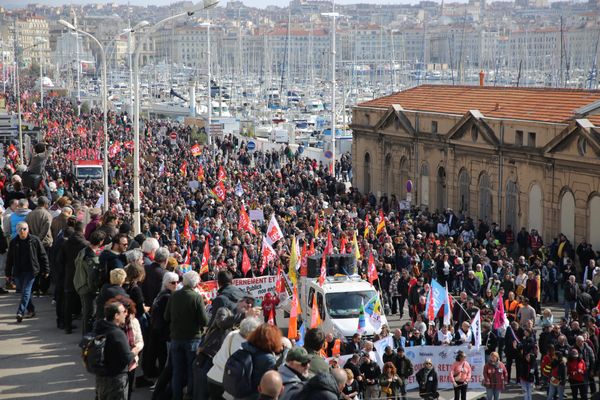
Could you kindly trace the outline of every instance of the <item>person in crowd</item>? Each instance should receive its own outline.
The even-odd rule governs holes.
[[[258,389],[259,395],[258,400],[276,400],[280,399],[280,396],[284,389],[281,375],[276,371],[268,371],[262,376]]]
[[[549,382],[548,393],[547,400],[554,400],[557,396],[559,400],[564,400],[564,396],[566,383],[568,374],[567,370],[566,359],[562,352],[556,351],[554,355],[551,365],[551,370]]]
[[[454,388],[454,400],[466,400],[466,395],[469,382],[470,384],[472,370],[470,365],[466,359],[466,354],[462,351],[458,351],[456,357],[455,361],[452,365],[449,372],[449,380],[452,384]]]
[[[505,390],[505,386],[508,381],[508,373],[505,366],[500,360],[499,353],[495,352],[491,352],[488,360],[484,367],[483,374],[483,385],[486,389],[486,400],[499,400],[500,394]]]
[[[164,314],[165,321],[169,323],[170,335],[171,342],[169,355],[171,359],[173,368],[171,386],[174,400],[182,400],[184,383],[187,382],[187,393],[193,393],[192,364],[200,342],[201,330],[209,323],[203,299],[195,290],[200,280],[198,273],[190,270],[183,275],[183,288],[172,293],[168,301]]]
[[[385,362],[384,364],[383,371],[379,379],[380,390],[381,396],[386,399],[395,399],[398,397],[400,384],[401,380],[396,372],[396,368],[393,362]]]
[[[94,329],[95,335],[105,335],[106,339],[105,350],[104,348],[106,371],[101,375],[96,375],[96,393],[99,400],[111,400],[116,399],[123,400],[127,399],[128,394],[129,380],[128,372],[131,364],[135,359],[135,355],[131,350],[128,338],[122,328],[126,323],[127,311],[124,305],[117,300],[103,305],[104,309],[103,314],[104,318],[96,323]]]
[[[381,370],[379,366],[376,362],[372,360],[368,353],[363,353],[361,357],[362,363],[360,366],[360,372],[363,377],[364,391],[364,396],[365,400],[376,399],[379,397],[380,393],[379,379],[381,375]]]
[[[224,270],[220,270],[217,275],[217,281],[219,288],[217,292],[217,295],[212,302],[213,318],[217,309],[225,307],[233,312],[235,311],[238,303],[245,295],[239,287],[232,285],[233,277],[230,271]]]
[[[537,368],[537,362],[534,353],[530,352],[524,352],[519,355],[517,366],[517,377],[523,392],[523,400],[532,400],[533,390],[535,379],[536,372]]]
[[[126,271],[121,268],[111,270],[109,276],[109,283],[104,284],[100,291],[96,300],[96,310],[97,308],[96,319],[100,320],[104,318],[103,311],[104,305],[109,299],[114,298],[120,295],[126,297],[130,297],[123,288],[127,275]]]
[[[345,370],[347,376],[347,380],[341,392],[341,396],[342,400],[352,400],[358,398],[360,391],[360,386],[358,382],[355,378],[354,374],[352,370],[346,368]]]
[[[311,374],[325,373],[329,371],[329,366],[321,356],[321,351],[325,342],[325,333],[319,328],[312,328],[307,330],[304,339],[304,347],[307,351],[310,357],[310,368],[309,370]]]
[[[160,248],[153,249],[151,253],[153,257],[149,264],[146,265],[144,259],[144,255],[142,255],[142,262],[145,272],[145,278],[141,285],[142,293],[147,304],[152,304],[161,289],[164,275],[166,271],[167,262],[169,257],[169,252],[167,248],[163,247],[158,247]],[[142,253],[145,245],[146,248],[154,244],[155,239],[146,239],[142,246]]]
[[[284,388],[283,393],[280,397],[280,400],[292,400],[296,394],[300,392],[308,379],[308,375],[310,362],[310,357],[307,351],[302,347],[294,347],[287,352],[285,363],[280,366],[278,370],[282,378]]]
[[[340,394],[344,387],[347,381],[347,374],[342,368],[335,368],[329,373],[321,373],[317,374],[308,380],[301,391],[293,400],[308,400],[312,399],[337,400],[340,398]]]
[[[10,242],[6,262],[6,276],[15,278],[17,291],[21,293],[19,305],[16,314],[16,319],[18,323],[22,322],[24,318],[32,318],[36,316],[35,307],[32,301],[32,290],[35,279],[37,275],[48,276],[50,268],[49,263],[49,259],[44,248],[41,240],[29,233],[29,225],[24,221],[17,223],[16,230],[18,233]]]
[[[580,399],[587,400],[587,392],[588,384],[586,380],[587,366],[584,360],[576,348],[572,348],[569,352],[567,364],[567,373],[573,399],[576,400]]]
[[[439,398],[438,387],[438,377],[437,372],[431,360],[432,359],[426,359],[424,363],[422,368],[416,373],[416,380],[418,384],[419,392],[419,396],[424,400],[433,400]]]

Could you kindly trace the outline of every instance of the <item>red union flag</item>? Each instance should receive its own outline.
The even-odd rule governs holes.
[[[132,141],[126,141],[128,142],[124,142],[123,145],[126,149],[132,151],[134,148],[134,142]]]
[[[15,146],[11,143],[8,148],[8,156],[11,160],[15,160],[18,156],[18,152]]]
[[[268,242],[266,237],[263,237],[262,250],[262,261],[260,271],[261,274],[267,266],[270,261],[275,260],[276,256],[276,253],[272,246]]]
[[[279,240],[283,238],[283,233],[280,228],[275,218],[275,215],[273,214],[269,223],[267,231],[267,240],[269,243],[271,245],[275,243]]]
[[[243,248],[242,268],[243,275],[246,276],[248,272],[251,268],[251,264],[246,250],[247,249]]]
[[[244,207],[245,206],[242,206],[240,212],[239,224],[238,229],[240,230],[244,230],[252,234],[256,235],[256,232],[254,227]]]
[[[372,285],[374,281],[378,279],[377,269],[376,268],[373,253],[371,253],[369,257],[368,266],[368,280]]]
[[[227,178],[225,171],[223,167],[224,166],[220,166],[218,172],[218,177],[217,177],[219,181],[225,181]]]
[[[191,146],[190,150],[192,155],[195,156],[195,157],[200,155],[202,151],[202,150],[199,144],[198,145],[197,143],[192,146]]]
[[[204,180],[204,170],[202,165],[200,163],[197,174],[197,179],[199,182],[203,182]]]
[[[215,187],[212,191],[212,193],[218,200],[222,202],[225,200],[226,194],[226,190],[224,185],[222,181],[219,181]]]
[[[205,243],[202,260],[201,262],[200,275],[204,274],[209,272],[209,263],[210,255],[209,242],[208,238],[206,238]]]
[[[121,145],[119,141],[116,141],[109,147],[108,152],[109,158],[114,158],[121,149]]]
[[[184,226],[182,236],[188,239],[189,240],[191,240],[192,237],[189,225],[189,217],[190,216],[186,215],[184,223]]]

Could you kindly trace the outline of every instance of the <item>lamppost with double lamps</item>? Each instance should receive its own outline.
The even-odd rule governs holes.
[[[331,113],[331,137],[332,149],[331,147],[332,157],[331,168],[330,172],[332,176],[335,176],[336,143],[335,144],[336,126],[336,103],[335,99],[336,93],[336,22],[336,18],[341,15],[333,11],[336,3],[332,2],[332,12],[328,13],[322,13],[323,16],[330,17],[332,18],[332,41],[331,45],[332,67],[331,76],[332,74],[332,90]]]
[[[153,33],[159,30],[166,23],[182,17],[190,17],[197,11],[214,7],[219,3],[219,0],[203,0],[202,4],[188,11],[173,15],[158,22],[147,30],[136,44],[133,59],[134,87],[135,110],[134,125],[134,146],[133,169],[133,195],[134,199],[133,203],[133,226],[135,235],[141,233],[140,193],[140,179],[139,175],[140,165],[140,149],[139,126],[140,120],[139,71],[139,57],[145,40]]]

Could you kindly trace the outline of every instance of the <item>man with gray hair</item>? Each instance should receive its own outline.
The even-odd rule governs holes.
[[[18,323],[21,323],[24,317],[31,318],[35,317],[35,308],[31,300],[32,296],[32,289],[36,276],[40,274],[46,278],[49,273],[49,260],[45,250],[40,239],[33,235],[29,235],[29,228],[26,222],[22,221],[17,224],[16,228],[18,235],[10,241],[6,264],[6,275],[15,277],[17,290],[21,292],[21,299],[20,304],[17,310],[16,319]]]
[[[153,261],[148,265],[144,265],[145,272],[146,276],[144,280],[141,284],[141,288],[143,293],[145,302],[148,304],[152,304],[155,298],[161,289],[162,282],[169,256],[169,250],[165,247],[161,247],[154,251],[153,252]]]
[[[196,290],[201,278],[196,271],[189,271],[183,275],[183,288],[174,292],[168,301],[164,316],[166,321],[170,324],[171,340],[170,352],[169,356],[172,362],[173,370],[171,385],[172,387],[173,399],[180,400],[183,396],[183,382],[187,380],[187,393],[193,393],[193,376],[192,365],[200,342],[201,332],[208,323],[208,319],[203,298]]]
[[[154,260],[155,252],[159,249],[160,245],[156,238],[148,238],[143,241],[141,248],[144,255],[144,266],[149,266],[152,262]]]

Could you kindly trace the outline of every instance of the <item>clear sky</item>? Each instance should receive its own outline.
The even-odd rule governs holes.
[[[128,4],[127,0],[115,0],[111,1],[101,0],[94,1],[84,0],[0,0],[0,6],[9,6],[12,8],[22,6],[31,3],[37,3],[53,5],[70,4],[100,3],[117,2],[115,3]],[[336,0],[336,4],[352,4],[359,3],[380,4],[417,3],[419,0]],[[289,0],[242,0],[245,5],[252,7],[263,7],[270,5],[286,6]],[[177,1],[171,0],[129,0],[129,3],[133,5],[168,5]],[[228,0],[221,0],[222,5],[226,4]],[[200,0],[193,0],[196,4]]]

